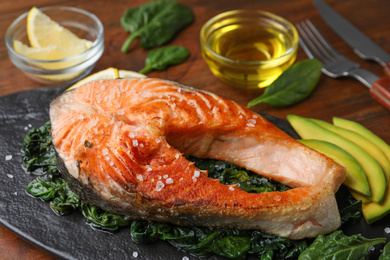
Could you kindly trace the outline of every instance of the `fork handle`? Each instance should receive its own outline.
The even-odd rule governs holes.
[[[390,78],[381,78],[373,83],[371,88],[370,89],[370,93],[373,98],[388,109],[390,110]],[[390,74],[390,69],[389,72]]]

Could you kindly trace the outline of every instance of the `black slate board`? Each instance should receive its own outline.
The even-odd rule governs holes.
[[[184,255],[191,259],[199,259],[184,252],[179,251],[167,243],[162,241],[147,245],[137,243],[131,240],[127,227],[114,234],[95,230],[86,224],[83,215],[78,212],[62,217],[57,216],[52,212],[47,203],[32,197],[25,192],[25,186],[37,176],[26,173],[21,164],[22,158],[21,146],[23,139],[31,127],[38,127],[49,120],[48,111],[50,102],[66,89],[61,87],[44,88],[17,93],[0,98],[0,224],[26,240],[58,257],[66,259],[153,259],[183,259]],[[388,217],[373,225],[368,226],[363,219],[358,223],[344,228],[345,234],[361,234],[368,238],[381,237],[390,238],[390,234],[386,233],[384,229],[390,226],[390,218]],[[295,138],[298,137],[287,121],[268,115],[262,115]],[[372,255],[375,260],[381,249],[377,249]],[[222,257],[214,256],[208,259],[223,259]],[[12,159],[5,159],[11,155]]]

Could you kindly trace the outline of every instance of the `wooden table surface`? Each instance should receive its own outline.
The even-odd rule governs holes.
[[[199,34],[201,26],[209,19],[215,15],[225,11],[236,9],[257,9],[271,12],[286,18],[293,23],[306,19],[310,19],[337,49],[347,57],[380,76],[384,76],[382,68],[376,63],[362,60],[356,56],[351,48],[345,43],[331,30],[320,16],[311,0],[264,0],[260,1],[246,0],[180,0],[191,7],[195,15],[195,21],[183,31],[169,44],[182,45],[190,50],[192,56],[184,63],[160,72],[151,72],[148,76],[174,80],[201,89],[207,90],[234,100],[244,105],[249,101],[261,94],[264,90],[243,90],[232,87],[221,82],[211,73],[201,55],[199,43]],[[21,14],[28,11],[32,6],[42,7],[56,5],[62,5],[78,7],[89,11],[101,18],[105,31],[105,51],[93,70],[95,72],[109,67],[137,71],[143,68],[147,51],[139,47],[138,41],[134,42],[129,53],[125,55],[120,52],[121,46],[128,35],[120,26],[120,17],[127,8],[137,6],[147,1],[142,0],[124,1],[120,0],[112,1],[98,0],[94,1],[82,0],[34,0],[28,1],[22,0],[0,1],[0,80],[0,96],[22,91],[44,87],[38,83],[32,81],[19,71],[9,60],[4,41],[4,35],[9,25]],[[364,125],[390,144],[390,112],[373,100],[365,86],[351,78],[332,79],[322,75],[317,87],[310,97],[298,104],[285,108],[275,108],[269,105],[257,105],[254,109],[282,118],[289,114],[293,114],[325,120],[330,122],[332,117],[336,116],[356,121]],[[374,41],[390,54],[390,1],[386,0],[326,0],[326,2],[354,24]],[[0,259],[54,259],[56,258],[18,237],[6,229],[0,226]],[[299,48],[297,62],[308,58],[300,47]]]

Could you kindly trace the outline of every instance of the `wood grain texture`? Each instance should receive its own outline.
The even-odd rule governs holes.
[[[152,72],[147,76],[174,80],[201,89],[207,90],[236,101],[243,105],[261,94],[264,90],[243,90],[232,87],[221,82],[211,73],[202,57],[199,44],[199,33],[202,26],[208,19],[222,12],[234,9],[257,9],[271,12],[286,18],[293,23],[309,18],[313,23],[335,47],[341,53],[350,59],[361,64],[361,67],[369,70],[382,77],[385,75],[382,68],[377,63],[362,60],[354,54],[353,50],[332,31],[320,16],[311,0],[264,0],[260,1],[246,0],[214,0],[178,0],[191,7],[195,15],[195,21],[178,35],[169,45],[182,45],[190,50],[191,55],[185,63],[160,72]],[[127,8],[137,6],[147,1],[143,0],[126,1],[122,0],[111,1],[99,0],[94,1],[82,0],[15,0],[0,2],[0,77],[0,96],[26,90],[44,87],[23,75],[9,60],[4,40],[4,35],[9,25],[21,14],[28,11],[33,6],[40,7],[58,5],[62,5],[78,7],[94,13],[101,19],[105,30],[105,49],[103,55],[94,68],[93,73],[111,66],[121,69],[138,71],[143,68],[148,51],[141,48],[137,40],[132,44],[128,54],[121,53],[120,49],[128,34],[120,27],[120,17]],[[330,122],[333,116],[336,116],[360,122],[390,144],[390,112],[374,100],[365,86],[350,78],[332,79],[322,75],[317,87],[310,97],[298,104],[285,108],[277,108],[264,104],[258,105],[252,109],[285,119],[287,114],[293,114],[325,120]],[[386,51],[390,53],[390,30],[388,26],[390,21],[390,1],[384,0],[347,0],[343,1],[331,0],[325,1]],[[4,228],[0,226],[0,259],[55,259],[52,256],[16,236]],[[299,48],[297,61],[303,60],[307,58],[303,50]]]

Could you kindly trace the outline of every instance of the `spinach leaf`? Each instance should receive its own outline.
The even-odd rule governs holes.
[[[233,184],[237,184],[238,187],[243,190],[250,193],[257,193],[277,191],[285,191],[289,189],[289,187],[285,185],[280,183],[261,176],[251,171],[246,170],[245,168],[239,167],[231,163],[210,159],[201,159],[192,156],[188,159],[195,162],[195,166],[203,170],[208,170],[208,176],[215,179],[219,179],[221,183],[226,185]]]
[[[89,205],[81,201],[80,209],[82,213],[87,220],[87,223],[90,223],[92,227],[108,231],[116,231],[120,227],[127,226],[131,226],[131,221],[126,219],[124,216],[119,215],[107,212],[95,206]]]
[[[71,213],[78,208],[80,204],[80,200],[78,196],[71,190],[70,189],[67,184],[64,187],[64,189],[57,193],[57,194],[49,204],[52,210],[58,215],[66,215]]]
[[[308,246],[312,239],[295,240],[295,241],[263,232],[259,231],[253,231],[251,238],[251,249],[249,253],[263,256],[261,259],[272,259],[275,257],[286,259],[297,258],[301,252],[303,252]]]
[[[127,9],[121,18],[121,24],[124,29],[131,32],[130,35],[123,45],[121,51],[126,54],[131,44],[135,38],[140,37],[140,42],[141,46],[147,49],[153,48],[164,44],[170,40],[182,29],[191,24],[194,19],[191,9],[185,5],[171,0],[160,0],[146,3],[134,8]]]
[[[302,240],[294,241],[259,231],[231,229],[212,229],[204,227],[192,227],[178,226],[167,223],[163,223],[142,221],[133,221],[131,228],[131,236],[136,242],[143,243],[151,243],[159,240],[166,240],[174,246],[199,257],[207,258],[214,254],[226,257],[230,259],[244,259],[250,254],[259,255],[264,259],[271,259],[274,257],[280,257],[284,259],[288,259],[297,258],[299,254],[307,248],[307,240]]]
[[[214,254],[220,255],[232,259],[245,259],[246,256],[250,248],[250,237],[251,231],[232,229],[213,229],[202,227],[192,227],[178,226],[166,223],[162,223],[142,221],[134,221],[131,228],[131,235],[134,240],[141,243],[153,242],[159,239],[167,241],[174,246],[192,254],[203,258],[207,258]]]
[[[54,146],[52,145],[51,128],[50,122],[49,121],[38,128],[33,128],[29,131],[24,139],[22,146],[23,154],[22,158],[23,164],[27,171],[39,174],[41,175],[27,185],[26,191],[33,196],[39,197],[46,201],[49,201],[50,208],[58,215],[65,215],[70,213],[79,207],[79,199],[77,195],[70,190],[66,181],[61,176],[57,167],[57,160]]]
[[[43,172],[58,172],[56,166],[57,159],[56,159],[54,146],[52,144],[51,132],[51,127],[50,122],[47,122],[38,128],[32,128],[26,135],[22,144],[22,148],[23,154],[22,159],[23,165],[27,171],[37,174],[43,174]]]
[[[341,230],[340,231],[336,231],[331,234],[327,236],[319,235],[309,247],[299,256],[298,260],[307,260],[320,259],[324,260],[331,259],[341,259],[346,260],[365,259],[369,259],[370,251],[371,246],[378,244],[385,243],[387,238],[366,239],[360,235],[345,236]]]
[[[185,61],[191,53],[185,47],[179,46],[167,46],[159,49],[154,49],[149,52],[146,59],[146,63],[145,67],[139,72],[144,74],[148,73],[153,70],[163,70],[169,66],[179,64]]]
[[[348,222],[352,224],[361,219],[362,217],[362,202],[360,201],[355,200],[354,198],[348,190],[346,186],[342,185],[339,189],[336,194],[336,198],[341,219],[341,225],[342,225]]]
[[[155,242],[159,240],[163,232],[159,230],[166,228],[164,227],[170,228],[170,224],[166,223],[162,223],[145,221],[133,221],[131,225],[130,232],[132,239],[137,242],[144,244],[147,244]]]
[[[46,201],[50,202],[49,204],[52,210],[58,215],[64,215],[68,214],[72,212],[79,207],[80,200],[78,196],[74,192],[70,190],[66,181],[60,176],[56,174],[47,173],[43,175],[38,177],[30,183],[28,185],[26,189],[28,193],[34,196],[39,197]]]
[[[302,61],[295,64],[282,73],[280,77],[275,80],[271,85],[267,87],[261,96],[249,102],[247,106],[251,107],[260,103],[266,103],[277,107],[288,106],[301,101],[308,97],[314,89],[320,77],[322,65],[320,61],[316,60],[308,60]]]
[[[378,260],[390,260],[390,242],[389,242],[384,246],[383,251],[384,252],[380,255]]]
[[[179,233],[183,238],[175,236],[176,232],[172,232],[173,234],[164,235],[163,239],[168,239],[168,242],[176,247],[203,258],[207,258],[214,254],[226,257],[230,259],[245,259],[250,248],[250,232],[236,229],[212,229],[201,227],[197,227],[193,228],[189,227],[184,227],[174,226],[173,231],[180,229]]]

